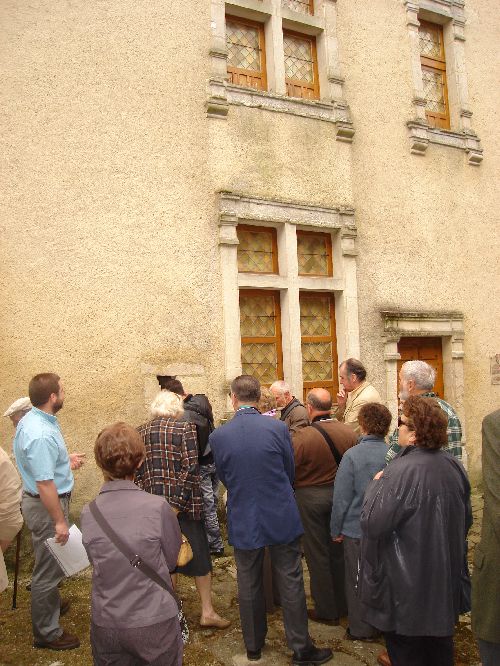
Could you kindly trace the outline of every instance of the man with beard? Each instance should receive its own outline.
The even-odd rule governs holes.
[[[43,373],[33,377],[29,385],[29,395],[33,408],[19,423],[14,441],[14,453],[23,484],[22,509],[24,520],[31,533],[35,559],[31,588],[31,607],[34,647],[61,650],[77,648],[80,644],[78,637],[65,632],[59,624],[60,613],[68,609],[69,603],[61,600],[57,586],[64,576],[62,570],[45,545],[45,539],[55,537],[57,543],[64,545],[69,539],[68,519],[70,498],[74,483],[72,470],[80,467],[83,463],[84,454],[68,454],[56,415],[64,404],[64,389],[59,376],[53,373]]]

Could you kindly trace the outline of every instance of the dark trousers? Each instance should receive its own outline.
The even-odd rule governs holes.
[[[343,542],[344,548],[345,576],[345,590],[347,599],[349,623],[349,630],[352,636],[360,638],[370,638],[380,634],[377,630],[362,620],[360,600],[357,593],[360,546],[360,539],[345,537]]]
[[[169,620],[149,626],[137,628],[119,629],[99,627],[92,622],[90,634],[94,666],[181,666],[183,659],[183,645],[178,617],[176,616]]]
[[[308,621],[301,560],[300,540],[298,539],[289,544],[283,545],[273,545],[268,547],[273,571],[273,576],[280,594],[286,638],[289,648],[295,652],[307,650],[312,644],[308,632]],[[234,548],[234,552],[237,569],[239,607],[243,638],[247,650],[256,651],[263,647],[267,631],[266,608],[263,577],[264,549],[242,550]]]
[[[498,666],[500,663],[500,643],[494,643],[480,639],[478,640],[479,646],[482,666]]]
[[[384,633],[387,649],[391,662],[392,666],[454,666],[453,636],[445,637],[416,637],[399,635],[393,632]]]
[[[310,588],[316,612],[319,617],[326,619],[336,619],[347,614],[347,605],[345,593],[344,570],[344,556],[342,543],[333,543],[330,534],[330,520],[332,508],[333,486],[314,486],[296,489],[296,498],[304,530],[303,542],[304,552],[310,575]]]

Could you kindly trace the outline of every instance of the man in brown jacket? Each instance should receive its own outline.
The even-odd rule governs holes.
[[[494,666],[500,663],[500,483],[500,409],[484,417],[482,428],[482,458],[484,493],[484,504],[481,539],[474,552],[474,568],[472,580],[472,629],[479,642],[480,652],[483,666]]]
[[[309,425],[309,419],[307,410],[301,402],[291,394],[290,386],[284,381],[278,380],[273,383],[270,387],[271,391],[276,398],[277,407],[280,409],[280,419],[286,423],[291,435],[300,429]]]
[[[307,413],[312,425],[303,428],[292,435],[295,458],[295,486],[296,498],[304,530],[303,545],[310,576],[311,595],[313,599],[315,608],[307,612],[311,620],[331,625],[337,625],[340,617],[347,614],[347,607],[344,585],[344,561],[342,544],[332,542],[330,534],[330,522],[335,475],[343,453],[357,443],[357,437],[351,428],[332,419],[330,412],[332,405],[331,395],[326,389],[318,388],[310,391],[307,396],[306,405]]]

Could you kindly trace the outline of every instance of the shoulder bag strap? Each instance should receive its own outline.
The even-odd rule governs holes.
[[[337,449],[333,441],[327,432],[316,422],[311,425],[322,435],[329,447],[338,467],[339,467],[342,457],[342,456]]]
[[[176,594],[170,589],[165,580],[160,577],[158,573],[147,564],[139,555],[135,554],[130,548],[118,535],[112,528],[97,506],[95,500],[89,504],[89,509],[92,515],[105,534],[119,551],[128,559],[131,566],[139,570],[147,577],[172,595],[179,608],[179,600]]]

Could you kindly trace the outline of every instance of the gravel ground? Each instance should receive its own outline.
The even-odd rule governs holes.
[[[29,609],[30,595],[25,586],[29,579],[29,569],[23,573],[18,596],[18,609],[10,610],[12,588],[8,589],[0,597],[0,666],[91,666],[92,662],[89,641],[90,599],[90,573],[86,571],[83,575],[66,580],[63,587],[63,595],[71,600],[72,606],[68,614],[62,620],[62,624],[67,631],[78,634],[82,642],[79,649],[66,652],[32,649],[31,625]],[[236,575],[234,560],[230,555],[215,561],[213,582],[214,604],[221,615],[232,620],[232,626],[225,631],[203,630],[198,626],[199,604],[194,584],[191,579],[180,577],[180,594],[184,600],[185,612],[190,626],[191,636],[185,651],[184,666],[242,666],[247,664],[239,623],[237,600]],[[336,654],[332,663],[337,666],[375,665],[377,653],[383,648],[383,643],[368,644],[343,640],[346,623],[337,627],[330,627],[310,622],[310,633],[317,645],[331,647]],[[291,663],[290,654],[286,646],[280,610],[268,617],[268,635],[262,660],[258,664],[280,666]],[[457,666],[476,666],[479,662],[477,647],[470,628],[470,613],[460,618],[455,639]],[[474,524],[469,537],[469,560],[479,539],[482,499],[476,491],[473,496]],[[308,589],[308,575],[305,569],[306,589]],[[30,557],[24,557],[26,565]]]

